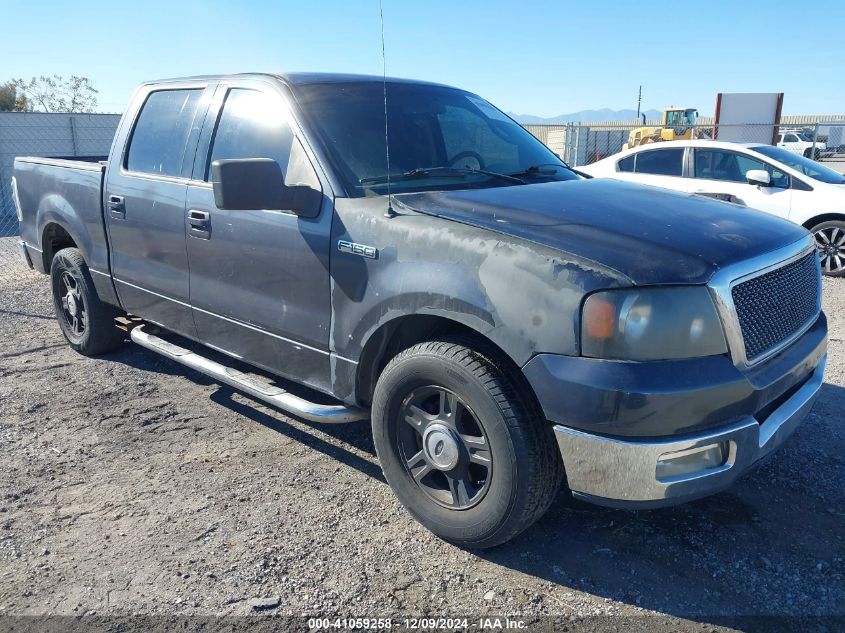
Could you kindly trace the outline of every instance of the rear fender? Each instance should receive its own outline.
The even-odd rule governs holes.
[[[45,243],[45,238],[51,225],[56,225],[67,233],[81,252],[91,273],[94,285],[101,300],[112,305],[121,306],[110,274],[107,249],[102,247],[94,248],[90,230],[102,231],[102,226],[90,226],[86,224],[69,201],[59,194],[49,194],[40,201],[36,216],[36,225],[44,272],[49,272],[53,251],[50,244]]]

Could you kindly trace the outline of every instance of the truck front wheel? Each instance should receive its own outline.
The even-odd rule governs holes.
[[[76,351],[84,355],[97,355],[111,350],[121,345],[125,338],[123,333],[114,326],[114,318],[118,313],[116,309],[100,301],[87,266],[81,252],[76,248],[63,248],[55,254],[52,261],[50,273],[52,293],[56,316],[63,334],[70,346]]]
[[[420,523],[437,535],[462,547],[490,548],[511,539],[540,518],[554,500],[563,477],[563,466],[551,426],[546,422],[530,394],[489,355],[476,349],[467,341],[444,339],[417,344],[392,358],[379,378],[373,398],[372,419],[375,446],[384,474],[400,501]]]

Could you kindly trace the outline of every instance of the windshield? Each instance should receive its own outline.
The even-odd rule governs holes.
[[[845,184],[845,176],[812,160],[798,155],[780,147],[762,145],[752,147],[753,150],[761,154],[786,165],[809,177],[825,183],[834,184]]]
[[[522,127],[486,101],[474,95],[452,88],[423,84],[387,82],[391,189],[393,193],[517,185],[532,182],[580,179],[556,155]],[[387,194],[387,170],[385,147],[385,108],[384,85],[381,81],[309,83],[296,87],[296,98],[324,145],[350,196],[357,197]]]

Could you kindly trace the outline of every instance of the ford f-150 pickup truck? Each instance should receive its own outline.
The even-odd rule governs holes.
[[[70,346],[84,355],[105,354],[128,339],[306,420],[339,423],[371,418],[375,447],[386,479],[409,512],[438,536],[464,546],[489,547],[512,538],[545,513],[563,482],[581,500],[636,509],[676,503],[721,491],[782,444],[808,412],[822,383],[828,345],[818,257],[808,232],[788,222],[726,203],[627,183],[582,178],[509,117],[475,94],[437,84],[362,76],[309,74],[244,75],[156,81],[140,86],[121,120],[107,161],[90,163],[29,157],[15,160],[13,191],[21,223],[21,256],[50,279],[57,320]]]

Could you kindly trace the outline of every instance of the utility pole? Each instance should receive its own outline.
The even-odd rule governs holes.
[[[639,120],[640,116],[641,107],[642,93],[642,85],[640,85],[639,88],[637,106],[637,117]]]

